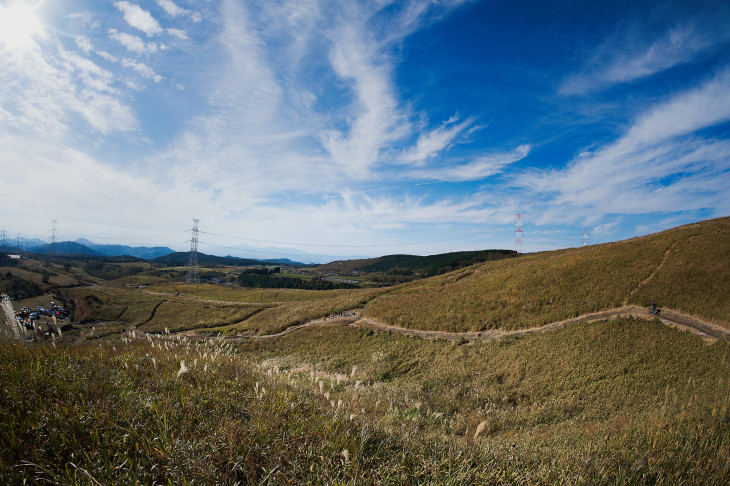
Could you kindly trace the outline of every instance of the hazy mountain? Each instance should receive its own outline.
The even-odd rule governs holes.
[[[258,265],[272,263],[294,265],[304,265],[300,263],[285,259],[275,259],[263,260],[242,258],[231,256],[222,257],[198,252],[198,263],[201,265],[209,264],[230,265],[242,266],[253,265]],[[171,265],[183,266],[187,264],[189,260],[189,252],[176,252],[154,259],[155,262]]]
[[[105,256],[120,256],[127,255],[145,259],[153,259],[173,253],[175,251],[167,247],[131,247],[127,245],[111,244],[96,244],[85,238],[78,238],[75,242],[86,246]]]
[[[232,248],[227,246],[225,251],[230,256],[285,263],[288,261],[299,262],[306,264],[320,264],[340,260],[355,258],[362,258],[358,256],[327,255],[311,253],[291,248],[281,247],[273,247],[257,248],[242,244]],[[215,252],[215,247],[210,248],[205,248],[205,251],[211,252]]]
[[[47,244],[30,248],[28,251],[39,254],[49,254],[53,253],[67,255],[87,255],[102,256],[101,253],[90,248],[85,245],[74,242],[64,241],[66,242],[60,242],[53,244]]]

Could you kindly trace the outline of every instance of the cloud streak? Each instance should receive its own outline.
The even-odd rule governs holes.
[[[594,59],[579,73],[568,77],[559,89],[561,95],[582,95],[595,91],[599,91],[615,85],[644,79],[677,66],[695,61],[698,57],[727,44],[730,39],[730,24],[720,13],[715,19],[686,20],[669,27],[660,37],[648,40],[643,38],[646,34],[636,33],[631,29],[605,41],[594,55]]]
[[[644,214],[705,209],[709,206],[727,207],[727,192],[725,183],[730,172],[730,142],[726,139],[709,139],[696,135],[699,131],[730,121],[730,69],[726,69],[697,87],[674,96],[670,99],[653,107],[637,117],[633,124],[621,138],[591,153],[585,153],[562,170],[535,172],[521,179],[520,184],[529,191],[550,196],[549,203],[553,208],[555,218],[568,218],[571,212],[577,217],[585,217],[591,213],[593,218],[608,214]]]

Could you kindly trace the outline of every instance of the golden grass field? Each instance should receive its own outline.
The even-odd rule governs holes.
[[[538,254],[530,254],[514,259],[485,263],[444,275],[403,285],[369,303],[365,310],[366,316],[399,326],[421,329],[453,331],[472,331],[534,327],[591,312],[618,307],[628,303],[648,307],[653,300],[660,306],[696,315],[730,328],[730,217],[686,226],[644,237],[620,242]]]

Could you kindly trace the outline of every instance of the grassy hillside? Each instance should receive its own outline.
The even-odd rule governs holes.
[[[393,272],[409,274],[434,275],[457,269],[477,263],[515,257],[517,252],[509,250],[482,250],[476,251],[454,252],[427,256],[405,255],[389,255],[376,258],[338,261],[316,267],[319,271],[343,274],[362,272],[380,272],[384,273]]]
[[[288,289],[248,289],[202,284],[198,285],[169,285],[151,286],[145,289],[103,286],[85,287],[64,290],[63,294],[74,310],[73,320],[83,323],[97,321],[121,321],[149,332],[158,332],[163,330],[178,331],[197,329],[202,331],[232,333],[236,332],[275,333],[293,325],[362,306],[382,291],[375,289],[312,291]]]
[[[697,337],[654,322],[629,319],[571,326],[552,333],[487,343],[459,346],[343,327],[309,328],[281,339],[251,342],[239,348],[221,341],[196,342],[183,339],[109,336],[109,340],[61,347],[0,345],[0,471],[0,483],[111,484],[728,484],[730,477],[730,359],[725,342],[707,346]]]
[[[653,235],[615,243],[523,256],[519,258],[485,263],[440,276],[407,284],[374,300],[366,309],[367,316],[405,327],[435,330],[462,331],[476,331],[497,328],[511,329],[537,326],[591,312],[631,304],[647,306],[653,301],[676,310],[693,313],[730,329],[730,217],[680,227]]]

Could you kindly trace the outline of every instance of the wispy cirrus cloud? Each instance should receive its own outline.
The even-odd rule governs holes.
[[[435,157],[437,154],[451,146],[457,137],[473,124],[473,119],[468,119],[458,124],[459,117],[455,115],[440,126],[429,132],[420,135],[415,145],[405,150],[399,159],[404,163],[420,165],[429,159]]]
[[[604,89],[616,84],[626,83],[645,78],[669,69],[675,66],[695,61],[700,55],[726,44],[730,41],[730,23],[721,15],[714,19],[686,20],[672,26],[657,36],[632,29],[622,31],[605,41],[598,49],[593,58],[581,72],[570,76],[562,83],[558,93],[564,95],[580,95]]]
[[[47,140],[64,140],[79,120],[84,120],[88,126],[102,134],[132,131],[139,125],[131,107],[121,99],[112,74],[91,61],[65,49],[61,44],[54,40],[47,40],[51,44],[44,49],[36,43],[19,56],[0,56],[0,81],[7,90],[0,97],[0,104],[13,118],[12,126],[25,132],[37,133]]]
[[[478,181],[501,172],[507,166],[525,158],[530,152],[530,145],[523,145],[518,147],[513,151],[505,153],[485,155],[477,158],[470,162],[462,164],[449,164],[448,166],[428,169],[404,171],[401,175],[401,177],[412,179],[425,180],[432,180],[452,182]]]
[[[329,55],[330,64],[338,77],[349,84],[356,102],[349,106],[347,115],[352,119],[345,129],[331,129],[323,133],[322,143],[336,163],[348,166],[350,170],[361,175],[366,175],[372,166],[378,162],[381,151],[387,144],[392,143],[407,135],[411,129],[408,119],[399,108],[391,78],[391,68],[375,39],[371,38],[362,21],[362,16],[355,13],[335,27],[330,34],[332,45]]]
[[[728,208],[726,181],[730,171],[730,141],[725,137],[700,137],[697,132],[730,121],[730,69],[726,69],[695,88],[676,94],[666,101],[656,105],[637,117],[631,127],[618,140],[590,153],[585,153],[562,170],[550,171],[538,171],[521,177],[519,183],[528,190],[536,194],[550,195],[549,199],[556,218],[567,218],[569,213],[574,212],[574,217],[590,215],[593,219],[610,213],[625,214],[641,214],[702,209],[707,207]]]

